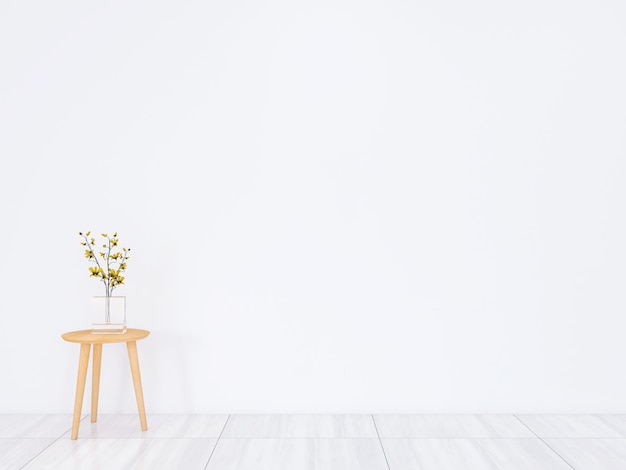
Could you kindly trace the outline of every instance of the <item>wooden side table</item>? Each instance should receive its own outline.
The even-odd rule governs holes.
[[[151,332],[140,329],[129,329],[123,334],[92,334],[92,330],[84,330],[69,332],[60,336],[66,341],[81,344],[80,353],[71,437],[72,440],[77,440],[79,427],[91,345],[93,346],[92,385],[91,416],[91,423],[97,422],[97,412],[102,352],[102,345],[106,343],[118,343],[125,342],[127,346],[132,376],[140,420],[141,430],[146,432],[147,424],[137,350],[136,341],[146,338]]]

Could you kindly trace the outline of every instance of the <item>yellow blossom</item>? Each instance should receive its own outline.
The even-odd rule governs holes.
[[[95,266],[97,267],[90,267],[89,269],[90,273],[90,277],[102,277],[102,276],[104,273],[102,268]]]

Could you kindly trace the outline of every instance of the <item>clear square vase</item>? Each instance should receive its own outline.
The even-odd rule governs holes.
[[[92,334],[123,334],[127,332],[126,319],[126,296],[94,296],[92,299]]]

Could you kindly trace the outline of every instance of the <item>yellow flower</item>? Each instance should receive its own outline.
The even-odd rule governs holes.
[[[90,267],[89,269],[90,273],[90,277],[102,277],[102,276],[104,273],[102,268],[98,267]]]
[[[91,259],[95,257],[94,256],[93,251],[86,249],[85,252],[85,256],[87,259]]]
[[[109,276],[112,287],[117,285],[122,284],[125,278],[124,277],[120,275],[120,269],[116,270],[111,268],[109,270]]]

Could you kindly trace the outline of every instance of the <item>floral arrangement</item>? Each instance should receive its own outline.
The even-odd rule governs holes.
[[[122,251],[116,251],[119,243],[116,231],[111,238],[105,232],[100,235],[106,240],[101,247],[106,251],[98,251],[103,262],[99,262],[98,258],[95,253],[96,238],[90,237],[91,231],[85,233],[79,232],[79,235],[85,240],[80,243],[85,247],[85,257],[91,262],[95,263],[95,266],[89,268],[90,277],[96,277],[104,283],[106,292],[106,297],[110,297],[114,288],[124,283],[125,277],[121,275],[127,268],[126,262],[129,258],[130,248],[122,248]]]

